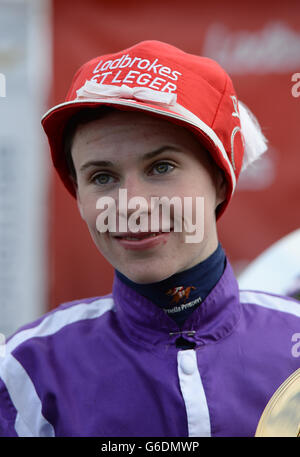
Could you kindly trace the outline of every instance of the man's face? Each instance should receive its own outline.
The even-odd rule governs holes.
[[[178,272],[188,269],[206,258],[216,249],[218,241],[216,228],[215,209],[224,198],[225,186],[221,175],[216,169],[199,143],[189,131],[170,122],[141,113],[114,111],[97,120],[78,126],[73,140],[72,155],[77,177],[77,199],[81,214],[97,247],[110,264],[130,279],[138,283],[149,283],[162,280]],[[184,205],[184,197],[191,197],[193,213],[196,211],[196,197],[204,197],[204,214],[200,217],[205,232],[202,241],[195,243],[186,242],[188,233],[183,222],[181,233],[174,230],[178,216],[171,208],[169,221],[171,229],[168,233],[163,231],[161,210],[158,223],[161,234],[151,235],[151,201],[154,197],[166,197],[170,200],[174,197]],[[143,237],[137,240],[138,235],[130,230],[127,223],[139,206],[127,210],[127,215],[121,207],[119,189],[127,189],[127,203],[133,197],[143,198],[147,205],[142,207],[144,222],[148,220],[149,233],[143,232]],[[100,231],[97,219],[102,210],[97,208],[97,202],[102,197],[109,197],[115,202],[116,214],[116,231]],[[125,213],[127,232],[121,232],[119,222],[123,218]],[[199,221],[194,213],[192,223]]]

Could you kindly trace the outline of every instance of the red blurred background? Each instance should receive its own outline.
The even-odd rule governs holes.
[[[300,168],[299,140],[300,98],[292,96],[292,74],[300,71],[300,3],[295,1],[282,2],[266,1],[239,2],[233,0],[225,2],[178,1],[170,0],[145,2],[129,0],[124,1],[74,0],[53,0],[52,22],[53,44],[53,68],[52,85],[49,107],[63,101],[73,76],[78,67],[90,58],[124,49],[139,41],[150,39],[165,41],[191,53],[206,55],[219,61],[232,77],[238,96],[254,111],[269,141],[269,151],[260,167],[242,179],[230,206],[219,222],[219,237],[237,274],[252,260],[273,243],[300,226],[299,198],[300,194],[299,172]],[[112,289],[113,269],[95,248],[85,225],[79,215],[76,203],[61,184],[56,173],[52,171],[50,194],[49,275],[48,308],[53,308],[65,301],[108,293]]]

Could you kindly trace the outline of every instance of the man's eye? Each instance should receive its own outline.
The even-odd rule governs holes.
[[[155,170],[158,172],[153,174],[163,174],[173,170],[174,168],[174,166],[167,162],[161,162],[153,166],[153,171]]]
[[[111,175],[104,173],[99,173],[95,175],[94,175],[91,180],[94,184],[102,185],[109,184],[111,181],[108,180],[113,179]]]

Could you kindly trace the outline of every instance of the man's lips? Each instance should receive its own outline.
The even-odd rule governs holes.
[[[166,231],[161,230],[153,232],[149,231],[149,232],[142,231],[138,232],[126,232],[118,233],[111,235],[115,238],[120,239],[133,239],[138,240],[150,237],[154,237],[159,235],[163,233],[169,233],[174,230],[171,226],[170,230]]]
[[[162,244],[166,244],[172,230],[169,232],[140,232],[133,234],[132,231],[129,235],[126,233],[127,236],[115,236],[114,240],[122,246],[125,250],[141,251],[148,250],[156,247]]]

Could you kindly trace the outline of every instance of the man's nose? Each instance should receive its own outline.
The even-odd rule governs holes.
[[[141,177],[136,174],[131,173],[122,182],[121,192],[119,192],[118,203],[118,209],[119,213],[126,213],[127,217],[128,217],[138,209],[140,214],[150,214],[151,204],[151,191],[150,187]]]
[[[117,228],[121,231],[131,231],[133,229],[127,225],[131,219],[130,216],[135,212],[133,223],[137,224],[143,231],[144,225],[146,230],[148,230],[151,208],[150,188],[141,177],[132,174],[129,175],[123,180],[121,188],[119,188],[118,201],[117,207],[118,219],[120,226]],[[126,230],[123,225],[126,224]]]
[[[128,200],[129,200],[136,197],[142,197],[148,200],[150,191],[149,187],[141,177],[136,174],[132,173],[125,178],[122,186],[127,192],[127,196]]]

